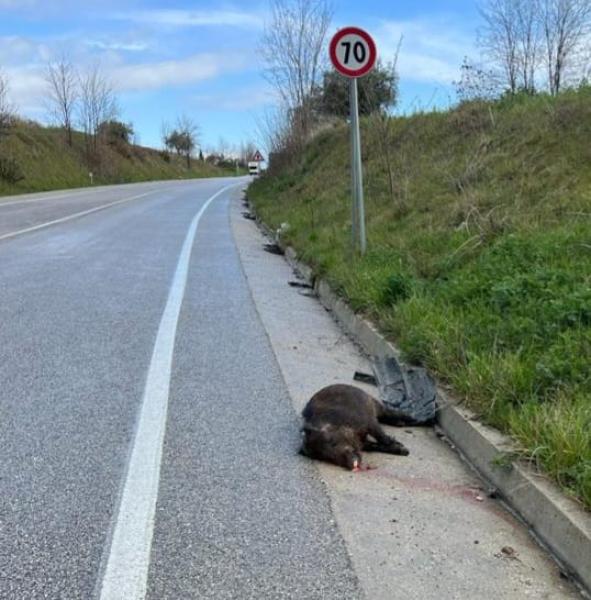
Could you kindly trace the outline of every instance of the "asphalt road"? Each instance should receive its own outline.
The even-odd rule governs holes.
[[[265,599],[354,599],[575,598],[577,593],[559,577],[558,568],[501,505],[485,497],[479,481],[430,430],[399,431],[398,435],[411,449],[411,457],[372,456],[377,470],[358,476],[329,465],[319,465],[296,455],[299,440],[297,411],[314,390],[333,381],[350,381],[353,370],[369,366],[317,302],[286,285],[292,275],[281,258],[262,252],[263,239],[252,223],[241,218],[240,197],[246,179],[163,182],[0,199],[0,600]]]
[[[196,182],[135,186],[0,207],[0,221],[5,234],[149,191],[155,193],[90,214],[0,241],[0,598],[88,599],[100,596],[122,495],[156,337],[189,224],[210,196],[237,180],[207,180]],[[264,330],[257,317],[228,225],[228,202],[241,191],[237,186],[217,196],[203,215],[193,244],[177,331],[147,583],[149,598],[356,598],[358,591],[345,546],[332,517],[328,497],[312,463],[293,459],[298,440],[297,419]],[[127,540],[137,534],[131,525],[123,536]]]

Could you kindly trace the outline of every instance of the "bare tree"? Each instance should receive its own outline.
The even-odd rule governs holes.
[[[299,140],[304,141],[309,132],[312,124],[311,95],[319,82],[325,60],[325,44],[326,34],[331,21],[333,10],[329,0],[272,0],[271,17],[264,31],[261,47],[262,54],[266,64],[265,78],[274,86],[287,110],[291,113],[292,127],[296,128]]]
[[[518,66],[520,73],[520,87],[529,94],[534,94],[536,90],[536,72],[541,61],[542,39],[542,27],[540,22],[538,0],[514,0],[517,35],[517,50]]]
[[[590,30],[591,18],[591,2],[587,0],[540,0],[546,55],[546,65],[550,92],[555,95],[560,91],[563,86],[567,69],[572,66],[573,59]]]
[[[223,136],[219,136],[218,141],[217,148],[217,152],[223,160],[231,154],[232,150],[231,149],[231,145]]]
[[[536,88],[536,74],[540,61],[542,45],[542,29],[539,17],[539,0],[484,0],[479,9],[486,23],[481,33],[480,43],[489,58],[501,70],[503,83],[512,95],[520,90],[533,94]],[[482,73],[488,72],[482,69]]]
[[[503,74],[503,79],[510,93],[515,94],[518,88],[519,64],[518,55],[519,49],[518,30],[516,10],[516,2],[512,0],[485,0],[480,7],[480,12],[484,20],[484,26],[479,33],[479,43],[489,57],[500,69]]]
[[[192,118],[185,114],[178,117],[176,127],[172,134],[176,136],[177,144],[177,151],[185,156],[187,164],[187,168],[191,168],[191,158],[194,150],[198,143],[199,129],[198,125]]]
[[[105,122],[115,119],[119,112],[114,88],[112,84],[102,71],[97,63],[80,77],[80,88],[79,119],[85,135],[89,157],[91,151],[96,152],[98,145],[98,136],[100,125]]]
[[[277,107],[268,109],[259,116],[256,121],[257,131],[257,137],[261,147],[266,149],[268,153],[269,172],[280,169],[284,161],[290,158],[285,154],[291,145],[292,132],[290,120],[287,109],[281,105]]]
[[[48,88],[48,101],[50,105],[50,111],[54,119],[63,127],[66,134],[68,145],[72,146],[73,141],[72,137],[73,123],[76,105],[78,98],[78,76],[75,68],[64,56],[56,62],[48,64],[45,76]]]
[[[244,142],[244,141],[240,144],[239,155],[239,161],[242,166],[246,166],[252,158],[256,152],[256,148],[254,143],[250,141]]]
[[[14,111],[12,105],[9,100],[8,95],[9,85],[7,76],[0,71],[0,138],[8,132],[13,123],[14,117]]]
[[[591,0],[483,0],[480,10],[485,22],[480,38],[480,44],[487,55],[503,74],[503,80],[511,94],[521,90],[534,94],[540,65],[544,62],[547,71],[548,87],[552,94],[557,94],[564,85],[567,72],[575,68],[577,59],[587,35],[591,32]]]

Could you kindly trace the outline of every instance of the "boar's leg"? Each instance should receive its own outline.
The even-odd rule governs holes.
[[[414,418],[402,412],[383,405],[376,402],[377,406],[377,410],[378,420],[383,423],[388,425],[395,426],[416,425],[417,423]]]
[[[370,429],[369,434],[376,440],[375,442],[367,441],[365,443],[363,449],[367,451],[371,451],[387,453],[397,455],[408,455],[409,453],[408,449],[394,438],[386,434],[379,425],[376,425]]]

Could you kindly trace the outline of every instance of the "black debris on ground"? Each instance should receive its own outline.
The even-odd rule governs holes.
[[[313,289],[313,286],[307,283],[299,281],[288,281],[288,285],[292,287],[298,288],[309,289]]]
[[[377,381],[374,375],[358,371],[355,371],[353,378],[356,382],[357,381],[371,385],[377,386]]]
[[[437,407],[436,399],[437,393],[434,381],[425,369],[414,366],[405,366],[392,357],[386,358],[375,358],[372,366],[378,385],[382,402],[387,406],[400,411],[413,418],[417,425],[426,425],[435,423]]]
[[[267,243],[263,245],[264,250],[269,253],[277,255],[284,255],[284,251],[280,248],[280,246],[274,243]]]

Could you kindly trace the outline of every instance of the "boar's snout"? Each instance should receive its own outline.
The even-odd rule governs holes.
[[[361,453],[356,452],[353,447],[346,447],[341,449],[339,455],[336,462],[341,466],[348,469],[353,471],[357,470],[361,468],[362,461],[362,457]]]

